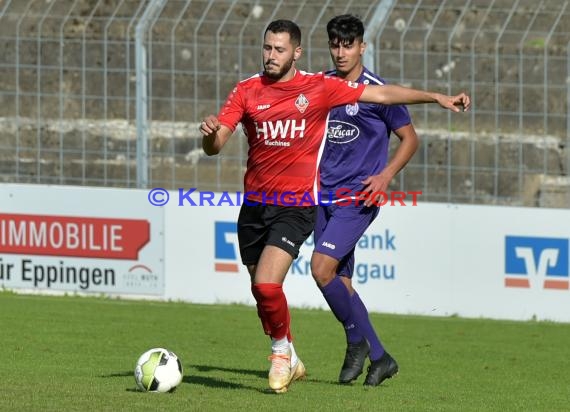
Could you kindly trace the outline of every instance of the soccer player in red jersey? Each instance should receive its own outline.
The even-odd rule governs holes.
[[[277,20],[270,23],[265,31],[263,45],[263,59],[264,71],[238,83],[228,97],[218,116],[209,115],[200,124],[203,149],[208,156],[218,154],[241,121],[249,146],[247,169],[244,179],[245,194],[238,220],[238,238],[241,258],[251,276],[252,293],[257,303],[257,311],[264,330],[271,338],[271,367],[269,373],[269,387],[277,393],[286,392],[291,382],[305,376],[305,367],[296,354],[293,346],[288,305],[282,287],[287,272],[300,247],[313,230],[316,215],[317,193],[319,189],[318,165],[323,150],[329,110],[333,107],[358,101],[390,105],[398,104],[436,103],[455,112],[468,108],[470,100],[466,94],[451,96],[390,85],[363,85],[322,74],[307,73],[296,69],[296,62],[302,55],[300,29],[293,21]]]

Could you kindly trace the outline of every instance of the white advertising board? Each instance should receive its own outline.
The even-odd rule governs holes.
[[[163,295],[165,282],[163,264],[164,239],[163,234],[163,211],[148,204],[145,191],[59,186],[2,184],[0,188],[0,288],[48,291],[135,295]]]
[[[150,205],[150,191],[29,185],[0,185],[0,288],[41,291],[66,291],[137,296],[202,303],[241,303],[253,305],[249,275],[240,260],[236,224],[240,208],[223,202],[210,205],[208,201],[191,204],[174,191],[160,194],[170,202],[160,207]],[[353,283],[371,312],[448,316],[453,315],[517,320],[540,319],[570,322],[570,210],[420,203],[416,206],[387,206],[383,210],[356,246],[356,264]],[[326,304],[310,273],[310,262],[313,246],[311,238],[303,245],[285,280],[285,290],[290,306],[326,308]],[[212,194],[217,199],[223,199],[223,194]]]
[[[250,289],[250,278],[245,266],[241,265],[237,236],[237,220],[239,213],[239,206],[191,206],[186,203],[179,207],[176,201],[177,193],[172,191],[169,204],[165,206],[165,269],[168,275],[166,287],[166,296],[171,299],[177,299],[200,303],[232,303],[255,304]]]
[[[393,237],[393,249],[376,251],[357,247],[357,262],[376,262],[391,265],[392,277],[355,277],[355,283],[364,300],[373,311],[447,316],[452,315],[512,319],[543,319],[570,321],[570,291],[568,285],[569,267],[568,246],[570,235],[570,211],[562,210],[431,204],[421,204],[417,207],[393,207],[383,209],[381,217],[369,228],[368,235],[380,234],[388,230]]]
[[[566,210],[419,203],[418,206],[393,206],[383,208],[378,218],[361,239],[356,249],[356,264],[353,284],[371,311],[439,316],[452,315],[509,319],[542,319],[570,321],[569,259],[568,246],[570,235],[570,211]],[[254,303],[249,287],[249,276],[240,261],[235,223],[240,209],[236,206],[178,205],[173,201],[167,206],[165,223],[166,243],[167,297],[206,303]],[[285,288],[289,305],[299,307],[327,307],[310,274],[312,238],[303,245],[299,258],[293,264],[286,279]]]

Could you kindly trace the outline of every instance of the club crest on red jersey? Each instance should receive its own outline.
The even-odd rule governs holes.
[[[307,98],[302,94],[300,94],[296,100],[295,102],[295,106],[296,106],[300,113],[304,113],[307,108],[309,104],[309,102]]]

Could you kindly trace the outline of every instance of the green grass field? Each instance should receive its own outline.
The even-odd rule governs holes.
[[[266,391],[269,348],[268,338],[263,335],[254,308],[243,306],[195,305],[180,303],[152,302],[97,298],[24,295],[2,292],[0,296],[1,378],[0,410],[68,410],[277,411],[430,411],[553,411],[570,409],[570,325],[538,322],[515,322],[385,315],[372,314],[372,320],[381,332],[384,343],[400,364],[400,375],[377,388],[364,389],[362,375],[354,385],[340,386],[336,381],[344,353],[344,333],[329,311],[292,309],[292,321],[297,351],[307,367],[308,379],[293,384],[287,394],[277,395]],[[156,346],[164,346],[178,354],[184,366],[184,381],[172,395],[137,392],[133,376],[134,362],[143,351]]]

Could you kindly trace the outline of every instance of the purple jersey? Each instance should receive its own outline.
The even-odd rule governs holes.
[[[352,193],[362,190],[363,186],[362,181],[369,176],[378,174],[386,165],[388,157],[389,139],[391,131],[410,124],[411,120],[407,108],[401,105],[387,105],[358,102],[353,105],[349,104],[335,107],[330,111],[328,124],[327,139],[320,165],[321,192],[334,194],[339,189],[349,189]],[[385,81],[365,68],[356,83],[385,85]],[[336,76],[336,70],[331,70],[325,74]]]

